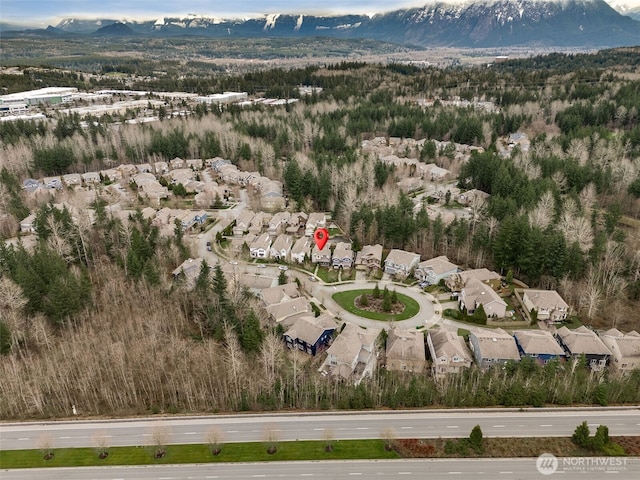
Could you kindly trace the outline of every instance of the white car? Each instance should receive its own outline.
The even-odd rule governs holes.
[[[284,265],[282,265],[278,267],[280,271],[281,270],[284,271],[288,270],[288,267]]]

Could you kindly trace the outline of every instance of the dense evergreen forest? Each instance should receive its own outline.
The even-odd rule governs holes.
[[[96,170],[111,164],[222,156],[243,168],[283,181],[295,209],[329,211],[358,247],[372,243],[415,251],[427,258],[444,253],[463,267],[485,267],[511,274],[533,286],[558,289],[588,325],[640,329],[637,313],[640,301],[640,74],[637,49],[622,49],[590,55],[552,55],[501,63],[489,68],[422,68],[401,64],[382,65],[350,62],[291,70],[275,69],[234,76],[214,73],[134,80],[133,88],[208,93],[232,90],[300,101],[277,109],[262,105],[216,109],[198,105],[191,116],[145,124],[112,126],[140,112],[89,119],[86,128],[78,116],[65,116],[42,122],[0,122],[0,235],[8,239],[18,231],[18,222],[32,211],[38,211],[37,247],[0,247],[0,417],[63,416],[71,404],[82,405],[86,414],[216,411],[259,409],[503,405],[640,402],[640,374],[622,379],[577,372],[552,363],[543,368],[526,362],[484,375],[474,369],[441,385],[431,379],[381,372],[355,389],[318,376],[313,363],[284,353],[277,331],[248,291],[229,287],[221,271],[203,269],[193,292],[168,282],[169,272],[191,253],[178,227],[174,240],[160,239],[156,228],[138,214],[126,225],[105,215],[102,201],[95,201],[96,223],[92,226],[72,221],[70,212],[26,196],[20,187],[24,178]],[[460,189],[479,189],[491,195],[468,220],[445,221],[428,217],[428,201],[416,210],[413,200],[395,184],[401,172],[360,150],[361,141],[376,137],[426,139],[416,158],[455,171]],[[96,88],[104,85],[89,74],[32,68],[23,75],[0,75],[0,85],[9,91],[56,85]],[[518,130],[531,138],[530,150],[501,155],[495,143]],[[449,148],[436,149],[435,142],[450,141],[484,148],[462,163]],[[322,86],[322,92],[299,97],[298,85]],[[111,65],[103,68],[137,74],[136,65]],[[154,111],[159,115],[186,106],[176,102]],[[474,106],[473,101],[494,102],[493,110]],[[472,101],[463,107],[449,104],[452,99]]]

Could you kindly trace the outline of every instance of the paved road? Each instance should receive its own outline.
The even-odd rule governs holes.
[[[611,435],[640,435],[640,408],[630,409],[535,409],[521,411],[514,409],[498,411],[466,411],[460,410],[359,412],[295,414],[238,415],[201,417],[125,419],[106,421],[69,421],[65,422],[0,424],[0,450],[37,448],[39,440],[46,434],[52,437],[53,447],[71,447],[94,446],[96,435],[106,436],[110,446],[147,445],[151,443],[151,433],[156,426],[163,425],[169,430],[169,443],[179,444],[204,443],[208,430],[215,426],[223,432],[225,442],[263,441],[266,430],[274,430],[281,441],[308,440],[322,440],[329,429],[335,439],[381,438],[381,432],[390,427],[394,429],[398,438],[466,437],[476,424],[480,425],[485,436],[494,437],[570,436],[578,424],[585,420],[594,428],[601,424],[608,425]]]
[[[545,477],[538,472],[535,458],[514,459],[415,459],[372,461],[278,462],[268,463],[184,465],[135,467],[86,467],[3,471],[0,476],[4,480],[28,480],[44,478],[48,480],[84,480],[91,479],[102,480],[129,479],[134,480],[223,479],[227,480],[268,479],[303,479],[339,480],[370,479],[453,479],[457,478],[474,479],[535,480],[558,477],[564,479],[603,478],[605,470],[587,472],[583,469],[563,465],[563,459],[559,459],[557,474]],[[626,479],[638,479],[640,474],[640,459],[636,458],[621,459],[625,464],[609,468],[609,473],[618,473],[611,478]]]

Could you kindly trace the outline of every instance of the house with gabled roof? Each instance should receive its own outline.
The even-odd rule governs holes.
[[[502,278],[498,273],[491,271],[485,268],[477,269],[468,270],[452,274],[446,282],[446,286],[453,292],[460,292],[464,287],[469,279],[477,279],[493,288],[497,288],[500,286]]]
[[[331,343],[336,326],[335,320],[331,317],[325,314],[318,317],[309,316],[305,316],[298,318],[284,335],[285,344],[288,348],[302,351],[310,355],[315,356],[325,350]]]
[[[391,275],[394,275],[401,278],[406,278],[418,264],[420,260],[420,256],[419,254],[398,249],[392,249],[385,260],[384,265],[384,272]]]
[[[232,230],[234,236],[242,236],[246,232],[248,232],[250,227],[251,223],[255,216],[254,212],[250,210],[243,210],[238,217],[234,226]]]
[[[87,185],[95,185],[101,183],[100,176],[101,175],[97,172],[86,172],[81,175],[82,177],[83,182]]]
[[[268,225],[271,215],[261,211],[258,211],[255,215],[251,221],[249,228],[249,232],[256,235],[260,235],[265,226]]]
[[[600,334],[600,338],[607,348],[611,351],[611,355],[609,365],[612,370],[618,372],[629,372],[636,369],[640,369],[640,334],[634,330],[624,335],[620,330],[613,328]]]
[[[278,235],[284,232],[291,214],[287,211],[274,214],[269,222],[268,231],[269,235],[274,236]]]
[[[200,273],[203,261],[205,261],[199,257],[194,259],[190,258],[186,260],[172,272],[173,281],[183,280],[188,287],[193,287]]]
[[[449,374],[453,374],[460,373],[463,369],[471,367],[472,359],[471,353],[465,343],[464,338],[451,331],[442,329],[430,330],[427,335],[427,343],[432,363],[431,371],[434,377],[441,378]]]
[[[422,332],[415,330],[405,330],[393,328],[388,331],[386,346],[386,369],[396,371],[404,371],[416,373],[424,373],[427,365],[426,358],[424,336]]]
[[[332,264],[334,268],[342,268],[346,269],[352,267],[354,259],[354,254],[351,248],[351,244],[346,242],[338,242],[334,250],[332,258]]]
[[[328,375],[337,380],[341,380],[357,385],[365,378],[372,375],[377,365],[377,358],[376,341],[381,330],[372,328],[366,329],[353,324],[346,324],[343,330],[335,339],[333,343],[327,350],[327,357],[319,370],[324,375]]]
[[[80,186],[82,183],[82,178],[80,174],[76,173],[69,173],[71,174],[66,174],[62,176],[62,179],[64,183],[67,187],[71,187]]]
[[[567,355],[567,356],[577,360],[583,356],[586,358],[587,364],[593,371],[599,371],[605,368],[611,355],[611,352],[598,336],[592,331],[583,325],[575,329],[571,330],[564,326],[557,330],[555,334],[556,339]]]
[[[520,355],[514,338],[502,329],[498,328],[496,329],[478,329],[470,332],[469,337],[470,347],[477,365],[482,368],[489,368],[496,365],[502,365],[510,361],[520,361]]]
[[[297,239],[291,250],[291,260],[296,262],[300,264],[304,263],[307,257],[309,258],[312,241],[309,237],[304,236]]]
[[[472,315],[481,304],[487,316],[488,317],[504,318],[506,314],[507,303],[488,285],[475,278],[471,278],[467,282],[465,286],[461,291],[459,301],[461,310],[465,309],[468,314]]]
[[[26,234],[31,233],[35,233],[36,231],[35,227],[36,215],[35,213],[32,213],[20,222],[20,227],[21,233],[25,233]]]
[[[486,201],[491,195],[481,190],[476,189],[472,189],[462,193],[458,197],[458,203],[466,206],[471,205],[478,205],[482,202]]]
[[[175,157],[174,159],[170,160],[169,164],[171,170],[185,168],[185,161],[179,157]]]
[[[312,249],[311,259],[312,263],[316,263],[325,266],[330,266],[332,257],[330,247],[328,242],[323,249],[319,249],[315,243]]]
[[[290,255],[293,243],[293,237],[289,235],[284,234],[280,234],[275,240],[271,246],[270,255],[272,259],[286,261],[290,261]]]
[[[551,322],[560,322],[566,319],[570,310],[569,306],[555,290],[544,290],[526,289],[522,291],[522,302],[527,312],[535,311],[539,320]]]
[[[271,244],[272,242],[270,237],[268,233],[264,233],[256,238],[249,246],[250,250],[250,256],[253,258],[268,259],[269,257]]]
[[[438,284],[441,280],[445,280],[455,273],[459,272],[459,267],[451,262],[449,260],[447,256],[439,256],[419,263],[414,272],[414,276],[419,280],[434,285]]]
[[[379,243],[375,245],[367,245],[363,247],[361,251],[357,254],[355,263],[356,267],[360,266],[365,269],[380,269],[382,264],[382,260],[383,248]]]
[[[516,330],[513,335],[521,357],[528,357],[533,359],[540,364],[545,364],[553,360],[559,360],[564,359],[565,353],[563,349],[558,343],[552,334],[547,330]]]
[[[317,228],[325,228],[327,219],[325,214],[321,212],[311,212],[308,217],[305,228],[305,236],[312,236]]]

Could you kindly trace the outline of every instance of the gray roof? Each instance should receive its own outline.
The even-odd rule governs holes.
[[[404,265],[408,267],[417,261],[419,261],[420,256],[419,254],[398,249],[392,249],[385,260],[385,264],[387,262],[392,263],[396,265]]]
[[[560,355],[564,355],[564,351],[557,342],[551,333],[545,330],[517,330],[514,334],[525,354],[537,354]]]
[[[480,329],[470,333],[470,337],[476,337],[481,357],[484,359],[519,360],[520,356],[514,338],[503,330],[499,329]]]
[[[626,334],[626,335],[616,329],[611,329],[600,335],[602,336],[607,343],[616,345],[619,351],[621,356],[626,358],[633,357],[640,358],[640,335],[637,331],[632,331]]]
[[[401,330],[393,327],[389,332],[386,347],[386,355],[388,359],[395,359],[426,361],[426,357],[423,333],[415,330]]]
[[[523,296],[525,295],[537,309],[549,310],[558,309],[568,309],[569,307],[556,290],[539,290],[529,289],[523,291]]]
[[[571,330],[564,326],[557,330],[557,334],[562,340],[569,350],[571,354],[582,354],[605,355],[611,355],[610,351],[606,346],[594,332],[583,325],[574,330]]]
[[[335,329],[336,325],[335,321],[327,315],[322,315],[318,317],[307,316],[297,319],[290,329],[284,334],[294,339],[299,339],[310,345],[314,344],[326,330]]]
[[[455,355],[471,363],[471,354],[466,346],[463,338],[455,333],[447,330],[440,329],[438,330],[430,330],[428,334],[431,340],[436,358],[445,357],[451,360]]]
[[[448,257],[444,256],[440,256],[422,262],[418,264],[418,268],[427,270],[431,270],[436,275],[440,275],[448,271],[455,270],[459,267],[449,261]]]

